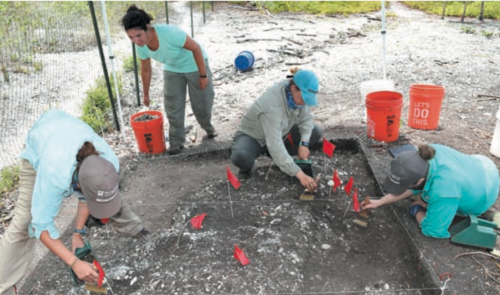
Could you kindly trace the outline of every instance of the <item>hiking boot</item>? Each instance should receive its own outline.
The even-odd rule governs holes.
[[[150,234],[150,232],[144,228],[143,227],[140,232],[133,236],[132,237],[132,238],[137,239],[142,239],[146,237],[146,236]]]
[[[180,153],[183,148],[184,150],[184,146],[182,145],[178,146],[170,147],[167,152],[168,152],[169,155],[175,155]]]
[[[203,137],[202,139],[205,140],[213,139],[214,138],[218,136],[218,135],[217,131],[213,130],[215,131],[208,133],[204,136]]]

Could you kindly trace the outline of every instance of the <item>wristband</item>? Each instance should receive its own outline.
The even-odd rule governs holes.
[[[425,213],[427,210],[426,208],[419,204],[415,204],[415,205],[410,206],[409,211],[410,215],[414,218],[416,218],[417,213],[421,211]]]
[[[74,268],[73,267],[79,259],[78,257],[75,257],[74,261],[70,264],[70,268]]]
[[[207,78],[207,75],[199,75],[200,78]]]
[[[86,233],[85,227],[84,226],[81,230],[76,228],[73,228],[73,232],[76,233],[83,235],[87,234]]]
[[[300,146],[303,146],[308,147],[309,146],[309,142],[307,141],[301,141],[300,144]]]

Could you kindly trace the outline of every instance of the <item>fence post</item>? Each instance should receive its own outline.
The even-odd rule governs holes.
[[[140,99],[139,86],[138,73],[137,60],[136,56],[135,43],[132,42],[133,60],[134,66],[134,70],[135,82],[136,88],[137,106],[141,106]]]
[[[168,1],[163,2],[165,3],[166,17],[166,23],[169,24],[169,16],[168,5]]]
[[[193,1],[190,1],[190,7],[191,23],[191,34],[192,36],[190,37],[194,38],[194,32],[193,17]]]
[[[203,12],[203,23],[205,24],[206,23],[205,8],[205,1],[202,2]]]
[[[94,28],[100,56],[103,69],[103,72],[105,79],[108,91],[108,95],[110,99],[111,105],[112,107],[114,120],[117,131],[120,131],[120,125],[119,125],[115,107],[115,105],[112,92],[108,74],[105,60],[102,48],[102,44],[101,41],[97,22],[95,14],[94,6],[92,1],[88,1],[89,6]]]

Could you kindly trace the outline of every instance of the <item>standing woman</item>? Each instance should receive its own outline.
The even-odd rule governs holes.
[[[29,264],[35,243],[32,238],[37,238],[51,251],[73,270],[80,279],[95,284],[98,279],[98,274],[90,263],[78,259],[74,253],[75,249],[84,246],[82,235],[86,233],[85,224],[90,215],[98,219],[109,218],[114,229],[122,235],[138,238],[144,237],[149,232],[144,229],[141,221],[130,209],[122,198],[118,188],[119,180],[117,172],[119,168],[118,158],[107,143],[85,123],[60,110],[52,110],[43,114],[29,131],[24,150],[21,155],[21,161],[19,184],[19,194],[13,218],[0,242],[0,295],[16,294],[15,285],[23,276]],[[72,250],[66,248],[55,225],[55,219],[63,199],[74,194],[79,198],[72,240]]]
[[[152,17],[143,10],[131,4],[122,20],[122,24],[130,40],[138,46],[137,50],[141,63],[141,77],[143,85],[144,104],[149,107],[150,101],[149,91],[152,74],[151,58],[164,64],[164,106],[170,126],[169,130],[170,146],[168,153],[172,155],[177,154],[184,148],[185,136],[184,121],[185,117],[186,91],[187,86],[193,112],[198,122],[207,134],[206,138],[211,139],[218,136],[211,122],[211,118],[214,96],[211,73],[206,54],[200,45],[179,28],[169,25],[150,25]]]

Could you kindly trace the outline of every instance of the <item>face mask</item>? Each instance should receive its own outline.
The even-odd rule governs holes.
[[[290,85],[287,85],[285,88],[285,92],[287,100],[287,104],[290,109],[294,110],[298,109],[302,109],[303,107],[303,105],[297,105],[293,99],[293,97],[290,89]]]

